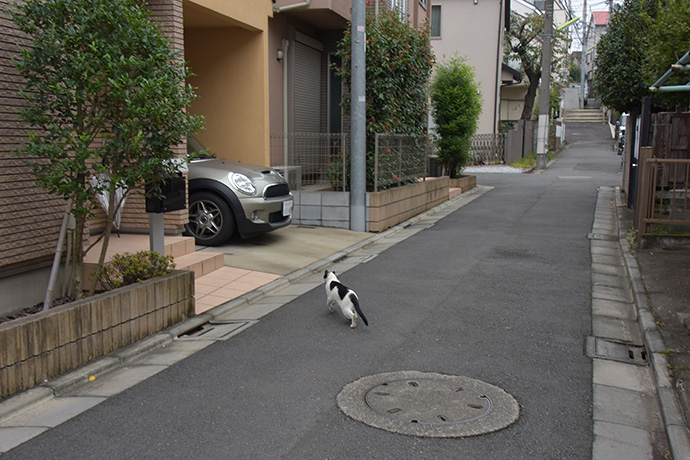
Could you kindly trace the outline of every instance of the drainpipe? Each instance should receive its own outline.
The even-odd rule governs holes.
[[[285,180],[289,183],[288,152],[288,133],[289,129],[288,122],[288,53],[290,42],[286,39],[282,39],[283,53],[282,63],[283,79],[283,95],[283,130],[284,134],[283,147],[283,156],[284,174]]]
[[[302,2],[297,4],[295,4],[281,7],[275,6],[273,8],[274,13],[278,13],[304,7],[308,7],[310,4],[310,0],[306,0]]]

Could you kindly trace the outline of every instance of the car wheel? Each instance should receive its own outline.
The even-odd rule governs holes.
[[[188,233],[195,238],[196,244],[200,245],[215,246],[224,243],[233,234],[235,227],[235,220],[232,211],[227,203],[215,194],[204,192],[198,192],[190,195],[189,216],[189,221],[185,226]]]

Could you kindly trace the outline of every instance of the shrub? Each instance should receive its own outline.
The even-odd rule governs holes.
[[[99,282],[106,290],[110,290],[120,287],[144,281],[149,279],[168,274],[175,268],[175,264],[171,255],[162,256],[158,253],[154,251],[140,251],[134,254],[129,253],[117,254],[113,257],[112,261],[104,266]]]
[[[427,90],[434,59],[430,44],[430,37],[428,25],[415,30],[399,13],[385,9],[375,14],[372,8],[367,8],[366,75],[366,115],[367,189],[373,190],[373,174],[375,139],[376,133],[399,134],[427,136]],[[348,93],[343,101],[343,109],[348,114],[350,109],[349,87],[351,80],[351,70],[348,64],[351,59],[351,25],[345,31],[337,53],[343,65],[334,67],[348,89]]]
[[[445,166],[451,178],[456,177],[457,171],[465,166],[469,160],[469,151],[472,144],[472,138],[477,128],[477,122],[482,110],[482,100],[477,85],[473,68],[467,64],[463,58],[455,57],[438,66],[431,87],[431,93],[433,104],[433,112],[438,140],[437,144],[439,148],[439,159]]]

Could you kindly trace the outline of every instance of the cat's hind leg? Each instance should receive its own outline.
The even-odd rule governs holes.
[[[351,314],[351,328],[356,328],[357,326],[357,316],[353,311]]]

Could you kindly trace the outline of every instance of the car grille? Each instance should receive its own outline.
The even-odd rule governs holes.
[[[274,198],[286,196],[290,195],[290,190],[288,184],[276,184],[274,185],[270,185],[265,188],[263,194],[264,198]]]
[[[278,211],[269,214],[269,223],[274,224],[282,222],[290,218],[288,217],[290,216],[283,216],[282,211]]]

